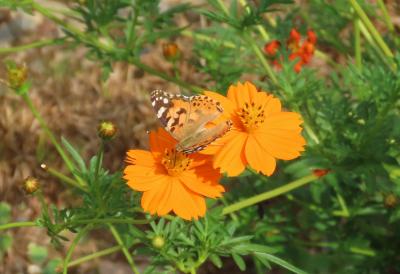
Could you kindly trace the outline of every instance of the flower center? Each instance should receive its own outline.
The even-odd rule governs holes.
[[[263,105],[257,105],[253,102],[250,104],[246,102],[243,108],[240,109],[237,113],[243,125],[248,132],[250,132],[256,129],[261,125],[264,123],[265,117],[265,113],[263,107]]]
[[[189,156],[183,153],[179,152],[177,152],[175,148],[171,149],[166,149],[162,158],[161,162],[170,176],[177,176],[181,173],[187,170],[190,166],[192,162],[192,159],[188,157]]]

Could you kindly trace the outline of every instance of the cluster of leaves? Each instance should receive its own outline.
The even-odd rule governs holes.
[[[294,272],[302,272],[274,256],[275,253],[312,273],[398,272],[398,250],[400,239],[396,233],[400,228],[400,209],[396,201],[400,196],[400,113],[399,109],[400,91],[400,60],[398,56],[393,66],[387,64],[370,44],[364,42],[363,67],[355,67],[349,58],[345,64],[332,66],[329,76],[322,76],[316,71],[306,68],[299,73],[292,72],[294,63],[287,61],[276,75],[277,81],[259,81],[258,85],[280,97],[286,108],[301,112],[304,119],[308,145],[307,150],[301,159],[291,163],[280,163],[278,171],[273,177],[266,179],[251,172],[227,181],[231,189],[225,198],[227,202],[233,202],[276,187],[289,180],[307,175],[313,168],[328,168],[333,172],[307,188],[298,190],[267,203],[244,209],[228,217],[221,217],[217,206],[212,208],[206,218],[191,223],[176,219],[162,219],[140,229],[130,223],[116,225],[128,248],[136,244],[135,253],[150,255],[152,262],[147,272],[180,270],[188,273],[208,260],[218,267],[222,266],[222,257],[232,257],[240,269],[245,270],[248,254],[254,258],[255,270],[262,274],[272,261]],[[114,61],[124,61],[138,65],[148,46],[162,38],[173,39],[186,30],[174,24],[174,16],[189,10],[203,15],[212,23],[209,27],[197,30],[194,36],[194,57],[192,62],[208,81],[207,87],[222,91],[247,73],[269,80],[262,65],[254,61],[255,55],[248,43],[249,37],[256,37],[255,25],[267,28],[269,37],[283,41],[299,17],[306,25],[297,26],[301,31],[311,27],[317,34],[319,46],[339,54],[352,55],[353,45],[351,37],[341,36],[353,25],[354,15],[347,1],[333,1],[313,0],[303,7],[285,6],[292,9],[274,22],[264,20],[263,15],[279,6],[271,4],[287,4],[291,1],[253,1],[242,9],[235,0],[225,11],[219,1],[209,1],[210,7],[196,9],[187,4],[178,5],[163,11],[159,9],[159,1],[113,1],[87,0],[73,6],[75,17],[87,27],[84,32],[75,31],[64,23],[55,21],[64,28],[67,41],[88,47],[88,58],[102,62],[106,78]],[[101,227],[112,219],[138,221],[138,198],[127,189],[119,172],[112,175],[101,167],[102,154],[95,155],[87,165],[75,148],[64,139],[63,143],[75,162],[74,176],[88,185],[77,192],[83,198],[80,206],[61,210],[45,208],[38,223],[47,229],[54,242],[60,244],[63,238],[60,234],[63,230],[78,231],[90,220]],[[35,9],[32,1],[26,0],[12,6]],[[399,45],[399,38],[387,36],[388,45]],[[374,16],[374,9],[362,1],[363,8]],[[165,244],[156,246],[153,241],[158,236]],[[0,245],[0,251],[11,244],[6,241]],[[264,41],[256,41],[261,49]],[[199,39],[205,36],[217,39]]]

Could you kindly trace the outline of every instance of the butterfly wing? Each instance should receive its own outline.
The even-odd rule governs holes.
[[[151,100],[154,108],[160,121],[168,132],[178,141],[177,150],[186,153],[191,153],[201,150],[216,139],[222,136],[229,130],[231,125],[229,120],[211,127],[205,127],[208,123],[214,120],[222,114],[223,110],[219,102],[205,95],[197,95],[189,97],[182,95],[174,95],[160,90],[156,90],[151,93]]]

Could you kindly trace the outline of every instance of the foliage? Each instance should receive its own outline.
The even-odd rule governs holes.
[[[66,274],[75,245],[89,231],[95,228],[110,230],[118,244],[116,251],[122,250],[133,272],[137,272],[133,257],[146,254],[150,261],[145,273],[174,272],[194,273],[206,262],[222,268],[226,258],[231,258],[240,270],[252,273],[264,273],[274,265],[296,273],[399,273],[400,185],[400,55],[389,56],[376,36],[347,1],[312,0],[303,6],[297,6],[290,1],[231,1],[227,7],[219,0],[212,0],[200,7],[182,3],[160,11],[160,1],[94,0],[79,1],[70,4],[70,21],[61,19],[61,15],[32,0],[17,1],[11,0],[0,4],[9,8],[41,13],[61,27],[65,45],[87,47],[87,58],[102,65],[104,81],[109,76],[114,62],[123,61],[191,91],[214,90],[224,94],[229,85],[249,76],[256,79],[258,86],[280,98],[286,108],[302,113],[307,148],[301,158],[291,162],[279,162],[277,172],[268,178],[249,169],[236,177],[222,179],[229,190],[222,199],[208,204],[208,212],[204,218],[190,222],[168,215],[162,218],[148,215],[142,211],[138,194],[127,187],[121,172],[110,173],[103,165],[104,146],[113,141],[99,140],[99,152],[88,160],[81,157],[78,149],[64,138],[58,143],[29,99],[30,81],[21,82],[15,90],[29,106],[65,162],[71,177],[49,170],[52,175],[73,188],[80,204],[60,209],[46,203],[41,191],[35,194],[42,207],[41,215],[33,224],[45,229],[55,246],[63,246],[68,239],[62,234],[66,229],[76,234],[64,260],[49,261],[45,268],[48,273],[61,266]],[[265,43],[275,40],[285,44],[292,28],[304,31],[312,28],[318,36],[317,48],[328,53],[315,52],[327,62],[328,74],[306,66],[298,73],[294,71],[295,62],[283,49],[280,69],[274,70],[262,49]],[[174,75],[155,70],[141,62],[141,56],[151,51],[160,40],[173,40],[183,35],[193,37],[193,56],[188,60],[204,77],[196,83],[184,83],[175,67]],[[307,187],[225,214],[223,205],[239,203],[258,194],[276,190],[287,182],[307,176],[315,169],[328,169],[332,172]],[[182,26],[176,24],[175,16],[189,13],[205,17],[208,25],[196,30],[193,25]],[[28,252],[30,260],[43,264],[47,259],[47,251],[41,247],[31,245]],[[6,204],[0,203],[0,229],[10,222],[10,207]],[[12,244],[12,237],[3,233],[0,242],[0,259]],[[375,5],[360,1],[361,6],[375,21],[383,20],[375,14]],[[393,32],[387,32],[382,42],[395,48],[399,41]],[[357,23],[363,28],[362,50],[356,39]],[[79,30],[70,22],[75,20],[85,26]]]

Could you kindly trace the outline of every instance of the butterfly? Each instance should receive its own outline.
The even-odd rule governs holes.
[[[174,139],[178,141],[176,148],[177,152],[182,152],[186,154],[197,152],[204,149],[208,145],[217,139],[221,137],[230,130],[232,123],[229,119],[215,125],[209,126],[208,124],[220,116],[223,112],[220,102],[217,101],[208,96],[202,95],[187,96],[178,94],[173,94],[160,90],[155,90],[151,92],[151,102],[158,118],[166,131],[170,133]]]

